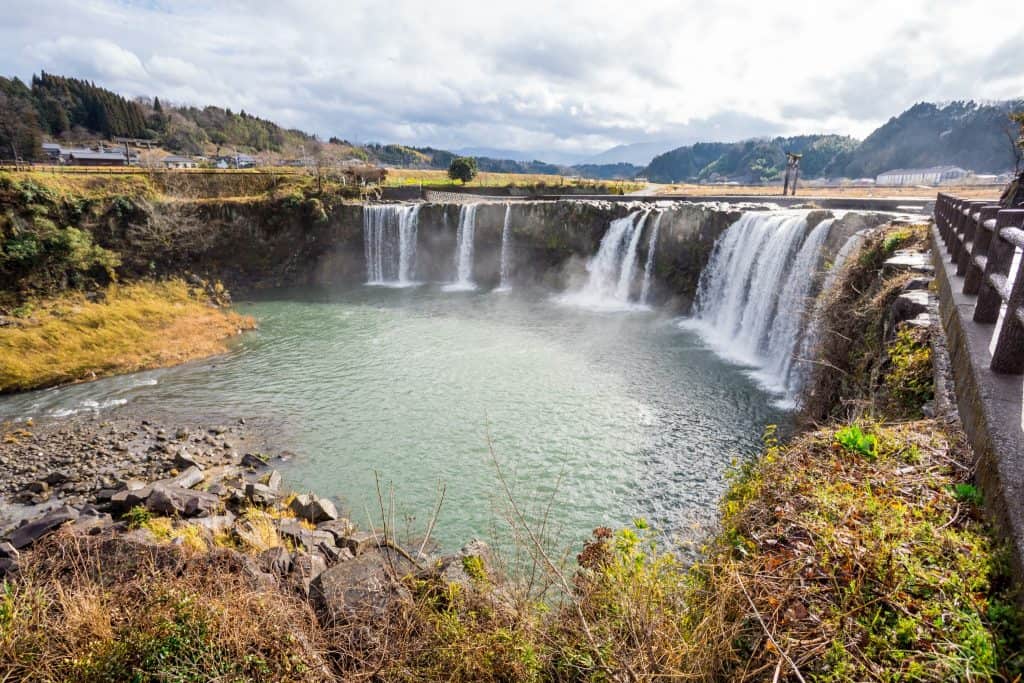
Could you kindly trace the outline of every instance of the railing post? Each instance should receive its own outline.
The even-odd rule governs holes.
[[[1024,210],[1011,209],[1001,210],[997,214],[992,241],[989,247],[987,260],[978,291],[978,297],[973,316],[975,322],[983,324],[994,324],[998,319],[1003,300],[1005,286],[1015,251],[1014,245],[1001,238],[1000,232],[1003,228],[1024,225]]]
[[[987,261],[990,248],[995,231],[996,218],[1001,208],[997,205],[982,206],[974,237],[974,243],[966,265],[963,293],[970,295],[977,295]]]
[[[996,372],[1020,374],[1024,371],[1024,318],[1024,310],[1024,278],[1018,266],[1018,272],[1011,274],[1013,279],[1008,281],[1009,294],[1006,299],[1006,308],[1002,323],[997,330],[992,353],[991,369]],[[1012,227],[1003,229],[998,238],[1011,244],[1011,253],[1020,248],[1024,248],[1024,230]]]

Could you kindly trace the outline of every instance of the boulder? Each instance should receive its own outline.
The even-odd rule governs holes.
[[[261,469],[269,467],[269,466],[265,460],[257,455],[250,453],[245,453],[240,461],[241,466],[256,469]]]
[[[191,466],[172,479],[159,481],[153,485],[160,484],[168,484],[186,489],[190,489],[203,481],[205,477],[201,469],[196,466]]]
[[[314,524],[338,519],[338,513],[333,503],[329,500],[320,498],[313,494],[303,494],[295,497],[288,506],[298,516]]]
[[[883,274],[889,274],[903,272],[908,272],[929,275],[933,274],[934,268],[929,254],[911,250],[898,250],[883,263]]]
[[[193,520],[192,524],[206,529],[214,534],[225,532],[231,529],[236,519],[235,515],[227,510],[224,514],[205,517],[200,517]]]
[[[291,571],[293,556],[288,550],[281,546],[277,546],[263,551],[258,555],[258,566],[263,571],[278,576],[285,576]]]
[[[410,593],[398,580],[399,576],[413,572],[413,565],[395,552],[386,549],[367,553],[348,561],[339,563],[319,574],[310,584],[310,598],[314,606],[327,621],[339,620],[354,613],[370,610],[380,613],[391,601],[409,599]]]
[[[153,486],[152,492],[146,500],[146,507],[151,511],[159,514],[186,517],[209,517],[215,514],[220,506],[220,499],[217,495],[161,483]]]
[[[245,486],[245,497],[253,503],[262,506],[269,506],[277,502],[281,497],[278,491],[266,485],[257,483],[247,483]]]
[[[282,520],[278,526],[281,536],[290,540],[295,544],[300,546],[312,552],[319,544],[325,544],[329,546],[335,546],[335,541],[334,536],[327,532],[316,530],[310,530],[297,520]]]
[[[441,576],[446,583],[454,583],[467,587],[480,582],[493,582],[496,577],[496,565],[493,553],[489,545],[483,541],[475,539],[463,547],[457,554],[441,558],[438,568]]]
[[[355,527],[348,519],[342,518],[337,519],[324,522],[317,525],[318,530],[330,533],[335,537],[335,544],[340,547],[344,546],[341,540],[355,532]]]
[[[192,455],[187,452],[185,448],[181,448],[177,452],[174,459],[174,466],[186,471],[190,468],[195,468],[202,472],[204,468],[196,460]]]
[[[279,492],[282,481],[282,475],[276,470],[272,470],[266,479],[265,484],[271,491]]]
[[[293,559],[290,577],[304,596],[309,596],[312,582],[325,571],[327,570],[327,565],[325,559],[318,554],[314,553],[308,554],[298,554]]]
[[[125,512],[139,505],[144,503],[152,491],[152,487],[146,486],[139,489],[123,490],[119,491],[111,496],[110,501],[111,508],[116,512]]]
[[[0,542],[0,558],[10,558],[17,559],[20,554],[16,548],[10,542]]]
[[[48,512],[39,518],[27,522],[13,530],[9,535],[8,541],[15,549],[20,550],[28,546],[66,523],[76,521],[79,516],[79,512],[73,508],[67,506],[63,506]]]
[[[378,536],[372,532],[366,531],[354,531],[340,538],[337,543],[341,547],[345,547],[349,549],[353,555],[358,557],[365,552],[378,546]]]

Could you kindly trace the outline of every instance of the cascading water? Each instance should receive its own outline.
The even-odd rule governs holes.
[[[408,286],[414,283],[418,220],[420,205],[386,204],[365,206],[363,210],[363,224],[364,246],[367,268],[367,284],[397,286]]]
[[[788,278],[780,295],[776,312],[768,338],[767,355],[772,361],[768,372],[782,380],[788,392],[795,393],[799,388],[803,373],[798,371],[802,363],[793,364],[794,354],[807,323],[811,322],[806,314],[809,295],[811,291],[822,246],[835,219],[827,219],[820,222],[805,239],[789,271],[795,275]]]
[[[460,207],[460,213],[455,256],[455,268],[456,272],[455,281],[444,289],[450,291],[468,291],[476,288],[473,277],[474,240],[476,216],[478,204],[465,204]]]
[[[588,280],[581,290],[561,296],[559,302],[600,310],[627,310],[637,308],[637,304],[629,302],[637,258],[637,247],[650,211],[633,211],[628,216],[612,221],[601,242],[597,253],[587,264]]]
[[[511,288],[510,281],[510,265],[509,261],[510,257],[511,217],[511,204],[506,204],[506,208],[503,225],[501,248],[500,275],[500,281],[498,291],[507,291]]]
[[[664,212],[660,211],[656,215],[649,239],[640,299],[641,304],[647,305],[651,282],[654,259],[659,230]]]
[[[812,289],[820,258],[821,247],[832,225],[832,220],[823,221],[808,233],[805,213],[779,212],[749,212],[730,226],[716,244],[710,260],[701,277],[693,319],[682,324],[696,329],[723,357],[759,368],[757,376],[768,389],[792,396],[799,386],[803,374],[795,371],[793,362],[806,317],[806,300]]]

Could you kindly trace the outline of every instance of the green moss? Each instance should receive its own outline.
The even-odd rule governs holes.
[[[480,556],[472,555],[468,555],[462,558],[462,566],[467,575],[474,581],[483,582],[488,580],[486,569],[483,560]]]
[[[887,389],[892,410],[896,415],[917,417],[921,415],[921,407],[934,398],[934,387],[932,367],[932,353],[927,331],[915,327],[903,326],[898,332],[895,340],[887,348],[890,363],[890,367],[885,376],[885,385]]]

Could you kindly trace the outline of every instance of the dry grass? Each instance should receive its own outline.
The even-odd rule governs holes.
[[[998,198],[1003,186],[984,186],[976,185],[932,187],[813,187],[800,185],[797,197],[812,198],[816,197],[829,198],[883,198],[894,197],[921,198],[932,200],[939,191],[952,193],[965,198]],[[678,194],[692,196],[735,195],[781,196],[782,185],[759,185],[753,186],[702,184],[681,184],[661,185],[658,194]]]
[[[255,326],[253,319],[209,304],[202,295],[195,297],[183,281],[174,280],[108,287],[104,301],[92,303],[81,294],[71,293],[22,307],[23,318],[14,326],[0,328],[0,393],[94,379],[101,376],[172,365],[225,352],[229,338]]]
[[[33,682],[178,681],[185,682],[228,681],[323,681],[332,679],[324,667],[323,647],[313,614],[304,603],[275,590],[262,589],[249,577],[238,556],[224,550],[189,556],[169,546],[141,546],[117,539],[81,538],[62,532],[32,551],[23,563],[23,569],[14,583],[5,583],[0,598],[0,680]]]
[[[158,192],[146,174],[137,172],[93,174],[83,173],[4,171],[0,173],[0,179],[20,186],[24,183],[42,188],[52,194],[54,199],[108,199],[114,196],[153,199],[158,196]]]
[[[643,188],[644,184],[631,181],[576,179],[558,175],[497,173],[481,172],[476,178],[464,186],[469,187],[494,187],[547,185],[555,192],[561,187],[607,188],[614,192],[620,189],[624,192],[629,192]],[[420,185],[440,185],[444,186],[456,184],[462,186],[449,178],[446,170],[389,168],[385,184],[391,186]]]

